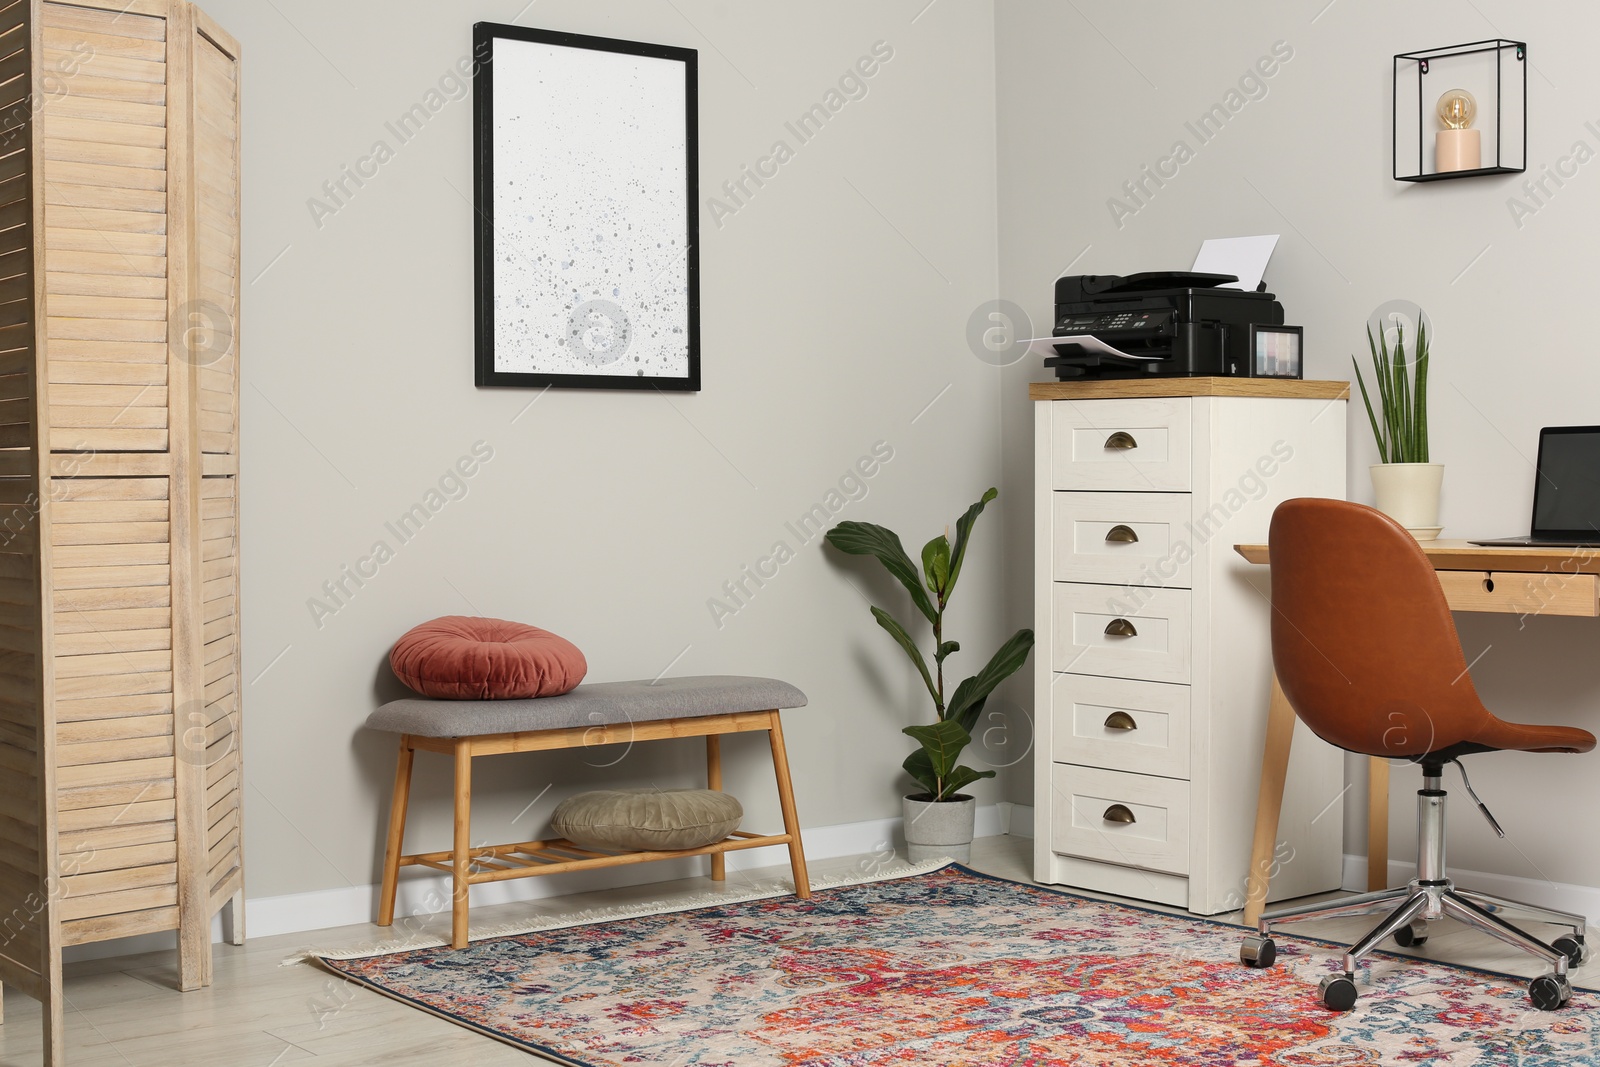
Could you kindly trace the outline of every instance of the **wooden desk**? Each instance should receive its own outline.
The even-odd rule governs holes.
[[[1423,550],[1435,568],[1452,611],[1588,617],[1600,617],[1600,548],[1513,548],[1479,547],[1458,539],[1422,542]],[[1245,922],[1254,926],[1266,901],[1295,716],[1274,676],[1246,899]],[[1389,762],[1374,756],[1369,762],[1368,890],[1387,889],[1389,786]],[[1235,545],[1236,551],[1252,564],[1269,564],[1267,545]]]

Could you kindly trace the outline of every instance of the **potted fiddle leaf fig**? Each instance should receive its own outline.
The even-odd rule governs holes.
[[[1022,629],[1005,642],[982,669],[947,693],[946,662],[961,646],[945,636],[945,614],[964,562],[976,519],[999,492],[992,487],[957,520],[954,545],[944,533],[932,539],[922,548],[920,569],[912,561],[897,534],[882,526],[863,522],[841,522],[826,534],[827,541],[843,553],[875,557],[908,592],[913,605],[932,627],[932,666],[908,628],[886,610],[873,605],[870,612],[908,656],[924,682],[936,712],[933,722],[903,729],[920,746],[904,761],[903,768],[922,788],[903,798],[905,833],[912,860],[949,856],[963,862],[969,860],[976,808],[975,799],[959,791],[975,781],[995,776],[995,770],[974,770],[959,761],[992,690],[1023,666],[1035,642],[1032,630]]]

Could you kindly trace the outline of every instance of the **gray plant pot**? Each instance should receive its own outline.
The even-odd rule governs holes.
[[[917,862],[947,857],[962,863],[970,863],[971,845],[974,835],[976,799],[959,793],[954,799],[936,803],[907,796],[903,798],[904,829],[910,861]]]

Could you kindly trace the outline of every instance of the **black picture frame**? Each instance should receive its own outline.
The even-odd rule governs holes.
[[[698,52],[694,49],[492,23],[474,25],[474,71],[476,254],[476,335],[475,380],[477,387],[568,388],[699,391],[701,387],[698,120]],[[652,323],[651,335],[659,344],[662,333],[682,336],[683,348],[657,349],[660,358],[680,361],[683,374],[505,370],[506,339],[497,306],[497,290],[505,287],[498,274],[512,240],[504,221],[496,218],[496,116],[495,69],[498,42],[530,42],[556,49],[573,49],[681,63],[685,105],[682,138],[686,156],[682,172],[682,248],[665,267],[634,258],[642,272],[650,271],[652,287],[680,285],[685,316],[680,328],[662,329],[660,322]],[[611,319],[612,335],[623,333],[629,345],[618,358],[644,360],[643,351],[634,349],[633,323],[625,310],[604,297],[579,301],[564,325],[554,313],[545,324],[565,332],[560,342],[552,342],[552,354],[570,338],[586,344],[579,313],[593,305],[587,315]],[[501,48],[501,61],[509,72],[509,49]],[[562,250],[549,247],[536,255],[555,256]],[[674,287],[671,302],[677,302],[681,292]],[[659,232],[669,234],[665,219]],[[639,303],[649,314],[650,302]]]
[[[1254,323],[1248,326],[1247,373],[1251,378],[1304,379],[1304,366],[1303,327],[1297,326]],[[1292,337],[1292,365],[1285,368],[1283,356],[1270,359],[1265,358],[1260,341],[1269,336],[1276,338]]]

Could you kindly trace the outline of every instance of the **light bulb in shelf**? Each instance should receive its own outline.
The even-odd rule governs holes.
[[[1437,109],[1439,117],[1446,129],[1458,130],[1469,128],[1476,116],[1476,102],[1471,93],[1462,89],[1453,89],[1442,95],[1438,103]]]
[[[1471,128],[1477,109],[1475,98],[1464,89],[1453,89],[1440,96],[1437,107],[1437,113],[1445,128],[1436,134],[1436,170],[1440,173],[1481,169],[1481,132]]]

